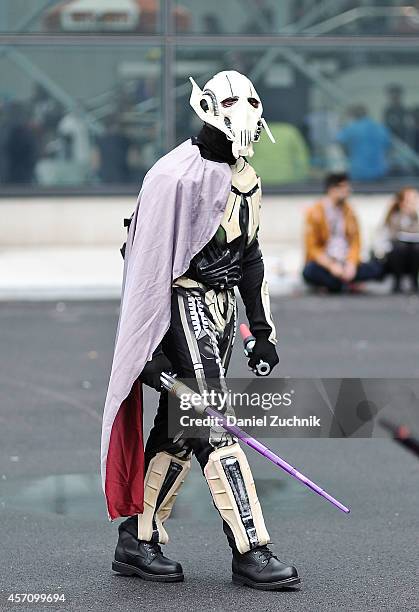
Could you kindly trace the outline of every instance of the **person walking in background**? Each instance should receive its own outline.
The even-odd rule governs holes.
[[[410,277],[413,292],[418,292],[419,252],[419,196],[417,190],[411,187],[405,187],[396,194],[394,201],[390,207],[385,219],[385,229],[388,237],[391,242],[391,249],[387,256],[388,269],[394,276],[393,292],[398,294],[401,290],[401,281],[404,274]]]
[[[350,111],[351,119],[348,124],[339,131],[337,135],[337,141],[342,145],[349,160],[349,171],[351,179],[361,181],[377,180],[385,176],[388,170],[387,156],[391,143],[390,133],[387,128],[368,116],[367,109],[361,105],[353,107]]]
[[[112,184],[125,184],[130,181],[129,154],[131,142],[127,135],[124,133],[119,116],[115,114],[109,117],[107,121],[105,133],[100,136],[97,141],[98,164],[99,166],[98,173],[100,178],[103,183]]]
[[[388,103],[384,110],[384,122],[386,126],[392,133],[405,142],[409,143],[413,123],[411,113],[405,105],[403,99],[404,91],[402,86],[395,84],[391,84],[386,90],[388,97]]]
[[[326,196],[308,209],[305,224],[305,238],[306,262],[303,271],[303,278],[309,285],[326,288],[331,292],[340,292],[351,283],[369,280],[381,280],[384,273],[383,265],[375,260],[368,262],[361,262],[360,253],[360,234],[357,218],[348,201],[351,188],[348,176],[344,173],[335,173],[327,176],[325,182]]]
[[[416,154],[419,154],[419,106],[415,106],[411,111],[412,117],[412,134],[413,148]]]
[[[383,117],[385,125],[391,133],[409,146],[414,148],[414,142],[415,138],[414,131],[414,117],[412,112],[405,106],[404,99],[404,90],[402,86],[397,84],[392,84],[387,87],[386,91],[388,98],[388,103],[385,107]],[[411,171],[410,162],[393,146],[390,157],[390,171],[392,175],[406,175]]]
[[[5,183],[20,185],[31,184],[34,180],[34,171],[38,156],[38,150],[35,133],[30,118],[30,110],[24,103],[16,101],[11,104],[8,110],[9,123],[7,135],[3,144],[5,160]]]

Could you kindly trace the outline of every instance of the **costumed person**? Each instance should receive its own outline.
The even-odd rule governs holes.
[[[171,372],[183,379],[192,379],[201,394],[216,382],[223,390],[235,334],[236,318],[235,286],[239,289],[256,343],[249,361],[250,368],[257,373],[257,366],[262,359],[272,369],[279,361],[276,350],[276,333],[269,306],[269,296],[258,238],[261,181],[245,157],[253,155],[253,142],[259,140],[262,129],[270,133],[262,114],[261,101],[250,79],[234,70],[217,73],[201,90],[192,78],[191,105],[204,124],[198,136],[187,140],[158,161],[146,175],[129,228],[126,246],[122,300],[113,362],[104,415],[102,435],[102,478],[110,518],[130,517],[119,525],[119,538],[112,567],[116,572],[162,582],[182,581],[184,577],[181,564],[162,555],[160,545],[168,542],[166,523],[194,455],[202,468],[232,551],[232,576],[234,582],[261,589],[273,590],[300,582],[296,568],[280,561],[268,547],[269,538],[248,461],[236,439],[220,428],[210,427],[191,438],[168,434],[168,392],[162,389],[160,377],[163,372]],[[144,451],[142,428],[142,383],[161,391],[158,411]]]

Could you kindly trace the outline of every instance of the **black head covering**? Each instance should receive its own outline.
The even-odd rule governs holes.
[[[197,145],[200,150],[201,156],[206,159],[217,162],[227,163],[230,165],[234,165],[237,160],[232,153],[232,142],[228,140],[225,134],[216,128],[205,123],[197,136],[191,138],[192,144]]]

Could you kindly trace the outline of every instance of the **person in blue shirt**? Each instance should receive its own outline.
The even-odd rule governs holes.
[[[352,180],[366,181],[379,179],[385,176],[388,170],[387,154],[391,144],[391,140],[390,133],[386,127],[369,117],[366,108],[360,105],[355,107],[351,111],[351,121],[344,127],[340,131],[337,135],[337,140],[344,148],[349,160],[349,173]]]

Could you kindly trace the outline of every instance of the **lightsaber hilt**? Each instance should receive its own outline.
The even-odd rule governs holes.
[[[186,395],[195,397],[192,403],[195,410],[200,414],[204,413],[213,418],[223,427],[223,429],[242,441],[242,442],[279,467],[297,480],[328,501],[344,513],[349,513],[350,509],[344,505],[300,472],[290,464],[280,457],[259,441],[248,434],[238,426],[233,424],[229,424],[225,416],[205,401],[203,397],[196,393],[181,381],[166,373],[161,374],[162,385],[166,390],[180,399]],[[197,402],[197,396],[201,398],[201,402]]]
[[[256,338],[252,334],[249,329],[247,325],[241,324],[239,327],[240,331],[243,341],[244,352],[246,356],[250,356],[253,350],[256,343]],[[268,362],[260,360],[253,370],[261,376],[266,376],[270,374],[271,368]]]

